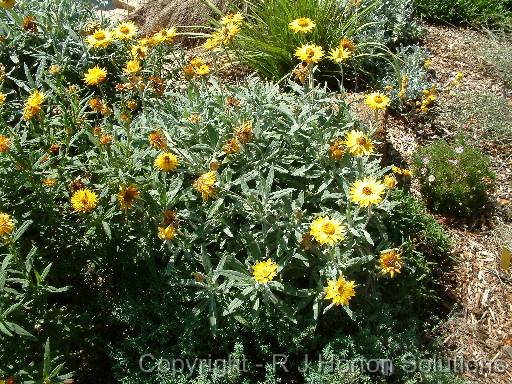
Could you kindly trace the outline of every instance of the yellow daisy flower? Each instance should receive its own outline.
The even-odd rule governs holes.
[[[45,178],[42,182],[43,185],[47,187],[52,187],[56,184],[57,180],[53,178]]]
[[[217,178],[215,172],[209,171],[198,178],[194,182],[194,187],[197,191],[201,193],[203,201],[206,201],[214,195],[216,191],[215,185]]]
[[[383,199],[383,195],[386,188],[384,184],[380,181],[373,178],[366,177],[365,179],[359,180],[354,183],[350,189],[350,195],[352,202],[356,203],[362,207],[368,207],[372,205],[376,205],[380,203]]]
[[[127,61],[126,66],[124,69],[124,73],[129,74],[134,74],[140,72],[141,68],[141,65],[140,60],[136,59],[132,59],[132,60]]]
[[[334,63],[339,64],[344,62],[350,59],[352,55],[350,51],[344,49],[339,47],[338,47],[331,50],[330,53],[329,57]]]
[[[402,169],[401,171],[402,175],[408,177],[412,177],[413,175],[413,171],[409,169]]]
[[[397,181],[394,175],[386,175],[384,178],[384,183],[386,187],[386,188],[391,189],[395,188],[397,184]]]
[[[336,160],[340,160],[344,156],[345,152],[345,142],[339,139],[337,139],[331,143],[330,146],[329,154],[332,159]]]
[[[12,234],[13,230],[14,230],[14,223],[12,219],[8,214],[0,212],[0,237]]]
[[[404,263],[400,253],[395,250],[387,250],[381,252],[379,260],[381,272],[385,274],[389,274],[392,279],[396,274],[401,273]]]
[[[296,19],[289,23],[289,27],[293,32],[297,33],[301,33],[303,34],[311,32],[315,27],[316,23],[309,18],[303,18],[305,17]]]
[[[162,131],[154,131],[149,134],[149,142],[151,146],[159,149],[163,150],[167,148],[167,144],[165,136]]]
[[[234,134],[241,144],[246,144],[253,140],[253,130],[252,123],[250,122],[245,122],[236,128]]]
[[[389,97],[379,92],[374,92],[368,95],[367,95],[364,102],[367,105],[372,109],[375,110],[381,110],[385,109],[389,106],[390,102],[390,101]]]
[[[83,79],[86,85],[91,86],[95,86],[99,85],[106,80],[107,76],[107,70],[104,68],[100,68],[97,64],[95,67],[88,69],[88,70],[85,74]]]
[[[132,22],[127,21],[129,22],[124,22],[120,24],[113,30],[112,34],[113,38],[117,39],[118,40],[127,40],[132,39],[136,36],[138,29],[138,27]]]
[[[408,176],[406,177],[411,177],[413,174],[412,170],[408,169],[403,169],[393,165],[392,168],[392,172],[399,175]]]
[[[323,48],[317,45],[311,44],[304,44],[296,49],[294,55],[300,60],[309,64],[313,63],[317,63],[321,61],[325,54]]]
[[[210,73],[210,69],[208,65],[206,64],[202,64],[202,65],[194,67],[194,69],[193,70],[195,75],[200,76],[205,76],[209,74]]]
[[[141,45],[133,45],[130,49],[130,53],[133,58],[136,59],[143,59],[147,57],[148,53],[149,50],[147,46]]]
[[[170,27],[172,28],[165,28],[154,34],[151,38],[151,42],[154,46],[161,43],[168,42],[168,43],[172,42],[177,35],[177,32],[175,27]]]
[[[244,16],[239,12],[235,13],[230,13],[225,16],[221,18],[220,22],[222,25],[235,24],[240,24],[244,21]]]
[[[85,188],[86,189],[79,189],[72,195],[71,200],[72,207],[75,212],[81,212],[86,213],[91,211],[97,206],[97,202],[98,198],[96,193],[90,190]]]
[[[112,35],[109,31],[102,29],[97,29],[93,34],[89,35],[86,39],[87,44],[91,47],[94,48],[104,48],[109,46],[113,40]]]
[[[373,143],[362,131],[357,131],[353,130],[347,134],[346,138],[345,143],[349,152],[354,156],[359,157],[359,156],[368,155],[372,153],[374,148]]]
[[[234,154],[239,152],[240,150],[240,145],[237,139],[235,138],[233,138],[229,140],[224,144],[223,151],[227,154]]]
[[[160,239],[168,241],[173,239],[176,235],[176,229],[172,224],[165,227],[158,227],[158,235]]]
[[[3,135],[0,135],[0,153],[4,153],[9,151],[11,142],[9,138]]]
[[[211,34],[211,37],[204,43],[203,47],[210,50],[215,48],[221,45],[227,45],[231,43],[234,38],[240,31],[240,26],[236,24],[226,24],[220,29]]]
[[[30,120],[41,111],[42,105],[46,97],[44,93],[37,91],[39,90],[34,90],[32,94],[28,98],[25,103],[23,116],[25,120]]]
[[[218,47],[222,44],[222,37],[217,34],[216,36],[215,34],[213,35],[207,39],[203,45],[203,48],[208,50],[212,50]]]
[[[140,194],[138,187],[134,184],[127,186],[121,186],[117,196],[118,201],[121,208],[126,211],[132,208]]]
[[[6,100],[7,96],[2,92],[0,92],[0,106],[4,104]]]
[[[159,169],[164,172],[167,172],[176,170],[178,165],[179,165],[179,161],[177,157],[172,153],[167,152],[159,155],[155,160],[155,167]]]
[[[342,38],[340,42],[338,46],[339,46],[339,48],[349,52],[352,56],[354,54],[356,50],[356,46],[354,42],[351,40],[346,38]]]
[[[6,9],[10,9],[14,7],[16,3],[16,1],[14,0],[0,0],[0,8]]]
[[[340,221],[326,217],[318,217],[311,223],[310,228],[310,234],[319,244],[332,246],[341,241],[345,238],[345,227]]]
[[[355,296],[355,281],[347,281],[342,275],[336,280],[329,280],[328,285],[325,289],[325,300],[331,300],[334,305],[338,306],[342,305],[347,306],[351,298]]]
[[[277,276],[278,265],[270,258],[265,261],[261,261],[257,263],[253,266],[253,276],[256,281],[261,284],[266,284],[271,281]]]

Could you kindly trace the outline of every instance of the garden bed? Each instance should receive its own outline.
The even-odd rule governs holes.
[[[148,3],[137,9],[92,10],[77,2],[27,1],[1,3],[0,174],[0,383],[138,382],[179,384],[254,383],[509,383],[512,363],[510,246],[512,239],[512,133],[511,47],[505,31],[495,33],[420,23],[414,16],[411,0],[347,2],[310,0],[243,3],[243,13],[230,12],[230,4],[186,2]],[[451,369],[410,369],[410,364],[434,360]],[[166,364],[193,361],[191,369],[170,370]],[[461,371],[450,361],[456,357],[471,364]],[[208,366],[214,360],[229,361],[229,366]],[[325,371],[324,360],[336,368]]]

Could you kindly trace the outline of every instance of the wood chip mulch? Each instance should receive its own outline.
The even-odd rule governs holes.
[[[456,299],[456,304],[449,319],[439,327],[447,359],[461,357],[471,365],[463,375],[470,382],[482,384],[512,384],[512,270],[505,271],[500,267],[501,253],[505,247],[512,248],[512,149],[508,146],[489,145],[482,131],[482,150],[488,154],[497,177],[497,187],[492,197],[494,205],[486,214],[472,222],[461,223],[447,217],[437,217],[451,237],[456,261],[451,271],[447,271],[446,281],[456,281],[453,295]],[[508,99],[512,107],[512,91],[499,81],[488,76],[483,69],[480,60],[467,52],[480,44],[485,44],[485,34],[473,30],[436,26],[427,26],[426,46],[432,53],[432,67],[440,84],[450,81],[459,70],[465,72],[465,78],[459,88],[438,99],[440,110],[449,109],[451,100],[466,92],[477,91],[488,92]],[[416,147],[437,138],[450,138],[455,134],[446,128],[454,125],[445,120],[446,116],[440,113],[431,124],[421,125],[390,118],[387,137],[405,160],[409,162]]]

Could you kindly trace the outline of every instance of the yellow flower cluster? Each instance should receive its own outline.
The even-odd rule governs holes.
[[[161,131],[154,131],[149,134],[149,142],[152,147],[157,148],[163,150],[167,148],[167,141],[163,132]]]
[[[136,36],[138,31],[138,27],[133,23],[128,21],[129,22],[122,22],[115,28],[111,31],[101,28],[97,28],[88,35],[86,39],[87,44],[92,48],[105,48],[112,44],[115,40],[122,41],[133,40]]]
[[[8,214],[0,212],[0,237],[3,237],[12,234],[12,233],[14,229],[14,222],[10,216]]]
[[[117,196],[119,204],[122,209],[126,211],[132,208],[140,194],[138,187],[134,184],[132,184],[128,186],[121,186],[119,192]]]
[[[434,85],[431,89],[424,90],[423,92],[422,99],[421,101],[417,101],[416,105],[417,109],[417,112],[421,112],[425,113],[429,111],[434,105],[437,98],[437,93],[438,93],[437,89]]]
[[[240,31],[244,18],[242,14],[239,13],[229,14],[222,18],[220,22],[222,26],[216,30],[211,34],[209,36],[203,45],[204,48],[208,50],[212,50],[219,47],[223,45],[229,45]]]
[[[252,123],[248,122],[245,122],[235,128],[234,133],[232,138],[226,141],[224,145],[223,149],[226,154],[231,155],[239,152],[241,148],[241,145],[244,145],[252,141],[253,137],[253,130]]]
[[[331,49],[329,57],[333,62],[337,64],[341,64],[349,60],[355,55],[356,47],[353,41],[349,39],[343,38],[340,42],[338,46],[332,49]]]
[[[38,114],[39,114],[42,108],[42,105],[46,97],[46,95],[38,90],[34,90],[28,98],[25,103],[23,114],[24,119],[28,121],[34,118]]]
[[[178,160],[177,156],[172,153],[168,152],[159,155],[155,160],[155,167],[164,172],[175,171],[177,168],[179,164],[179,160]]]
[[[411,177],[413,173],[412,172],[410,169],[404,169],[393,165],[392,167],[392,171],[394,174],[401,175],[408,177]]]
[[[311,223],[310,230],[310,235],[321,245],[327,245],[332,246],[341,241],[345,238],[345,226],[342,225],[340,221],[326,217],[318,217]]]
[[[141,62],[139,59],[135,58],[126,62],[126,65],[124,69],[124,73],[128,75],[136,74],[137,73],[141,71]]]
[[[308,65],[317,64],[325,57],[325,51],[321,46],[311,43],[306,43],[296,48],[294,54],[297,58]],[[337,64],[341,64],[353,58],[356,50],[355,42],[347,38],[343,38],[336,47],[332,48],[329,52],[329,59]],[[311,33],[316,26],[316,23],[309,18],[302,17],[289,22],[289,27],[293,32],[302,34]],[[302,80],[305,76],[297,76],[303,82]]]
[[[380,92],[374,92],[366,96],[365,100],[365,104],[369,106],[371,109],[376,110],[383,110],[387,108],[390,104],[390,100],[389,97]]]
[[[381,272],[384,274],[389,274],[392,279],[396,274],[401,273],[404,263],[400,253],[395,250],[387,250],[381,252],[379,260]]]
[[[107,70],[104,68],[100,68],[97,64],[96,66],[89,69],[88,70],[85,74],[83,79],[85,84],[89,86],[97,86],[104,82],[107,78]]]
[[[273,280],[277,275],[278,265],[270,258],[265,261],[261,261],[257,263],[253,266],[253,276],[256,281],[261,284],[266,284]]]
[[[176,236],[179,223],[176,216],[175,212],[170,210],[166,210],[163,214],[163,220],[162,225],[158,227],[158,236],[161,240],[168,241],[173,240]]]
[[[210,72],[210,67],[205,63],[203,59],[198,57],[193,57],[195,58],[190,59],[189,64],[183,69],[184,73],[187,78],[207,76]]]
[[[329,280],[328,285],[325,289],[325,300],[331,300],[334,305],[338,306],[342,305],[347,306],[351,298],[355,296],[355,281],[349,281],[343,276],[339,276],[337,280]]]
[[[91,211],[96,208],[97,204],[98,198],[97,194],[89,189],[85,188],[84,189],[80,189],[73,193],[71,200],[72,207],[75,212],[87,213]]]
[[[215,171],[210,171],[197,178],[194,182],[194,188],[199,192],[200,192],[203,200],[206,201],[215,195],[216,191],[215,185],[217,181],[217,177]]]
[[[11,142],[9,138],[3,135],[0,135],[0,153],[3,153],[8,152],[10,148]]]
[[[296,19],[289,23],[289,28],[294,32],[303,34],[311,32],[316,26],[316,23],[309,18],[301,17],[303,18],[300,18]]]

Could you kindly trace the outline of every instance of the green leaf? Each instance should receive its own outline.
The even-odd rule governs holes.
[[[27,229],[33,222],[32,220],[28,220],[24,222],[23,223],[16,231],[13,236],[13,240],[16,242],[24,233]]]
[[[265,184],[265,190],[266,194],[270,193],[271,189],[272,191],[272,187],[274,180],[274,166],[272,165],[269,170]]]
[[[41,274],[40,277],[40,281],[43,282],[44,282],[48,274],[49,273],[52,266],[52,263],[51,263],[49,264],[48,264]]]
[[[14,336],[13,335],[7,328],[1,320],[0,322],[0,331],[6,335],[10,337]]]
[[[25,262],[25,266],[27,274],[28,273],[30,273],[33,267],[33,263],[34,257],[37,251],[37,249],[34,245],[31,250],[27,255]]]
[[[210,258],[208,254],[205,249],[205,245],[201,245],[201,258],[202,264],[204,269],[207,274],[211,274],[213,269],[212,266]]]
[[[214,336],[215,337],[217,330],[217,307],[215,299],[212,295],[209,301],[209,319],[210,327]]]
[[[102,221],[102,225],[104,230],[106,234],[110,241],[111,239],[112,241],[112,235],[111,230],[109,225],[106,221]]]
[[[212,125],[208,125],[207,128],[209,139],[210,142],[212,147],[215,148],[218,146],[219,136],[218,130],[213,126]]]
[[[9,322],[4,323],[7,325],[8,325],[11,330],[15,333],[19,335],[30,339],[36,341],[37,339],[36,337],[24,329],[24,328],[17,324]]]
[[[51,373],[49,374],[48,378],[55,378],[59,375],[60,371],[64,368],[65,364],[66,363],[61,363],[53,369]]]
[[[344,305],[343,308],[349,317],[353,320],[354,320],[354,316],[352,311],[349,307]]]
[[[50,340],[51,339],[47,338],[44,349],[43,369],[43,377],[46,378],[48,377],[50,370],[51,359]]]
[[[223,270],[219,272],[219,273],[224,276],[229,278],[230,279],[241,282],[252,283],[252,279],[249,275],[239,272],[231,270]]]

